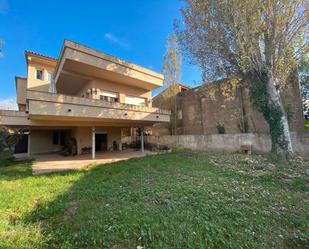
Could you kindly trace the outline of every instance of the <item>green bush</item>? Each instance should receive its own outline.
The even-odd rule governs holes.
[[[4,150],[0,151],[0,167],[4,166],[8,166],[9,165],[14,161],[14,157],[10,151],[8,150]]]
[[[222,124],[218,123],[216,127],[217,129],[218,134],[225,134],[226,133],[225,130],[224,124]]]

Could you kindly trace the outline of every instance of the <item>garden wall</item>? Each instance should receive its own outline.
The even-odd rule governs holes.
[[[218,152],[239,152],[241,145],[250,144],[254,153],[266,153],[270,152],[271,148],[271,140],[268,134],[243,133],[238,134],[223,134],[201,135],[181,135],[173,136],[169,135],[157,136],[144,136],[145,143],[159,144],[163,145],[167,145],[173,148],[185,148],[195,150]],[[292,139],[294,151],[298,154],[309,158],[309,133],[307,133],[300,135],[296,133],[292,133]],[[135,137],[123,137],[122,142],[130,143],[131,141],[135,141]]]
[[[195,150],[207,151],[222,152],[236,152],[240,151],[240,146],[245,144],[249,144],[252,146],[252,150],[257,153],[268,153],[271,149],[271,141],[268,135],[261,134],[259,135],[251,133],[245,134],[222,134],[200,135],[181,135],[173,136],[169,135],[159,136],[145,136],[145,143],[162,144],[167,145],[173,148],[185,148]]]
[[[306,133],[306,132],[302,134],[292,133],[292,137],[293,148],[296,153],[304,157],[309,158],[309,133]]]

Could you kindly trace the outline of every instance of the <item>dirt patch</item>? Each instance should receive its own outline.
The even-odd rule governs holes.
[[[262,170],[258,170],[248,173],[250,175],[254,177],[259,177],[267,175],[271,174],[270,173],[270,172]]]
[[[157,180],[154,178],[149,178],[145,180],[145,183],[148,185],[153,185],[157,184]]]
[[[12,230],[14,231],[4,231],[0,232],[0,237],[14,237],[19,236],[23,233],[22,232],[16,231]]]
[[[213,165],[220,167],[230,168],[242,175],[249,175],[255,177],[259,177],[272,174],[278,171],[279,167],[284,167],[286,172],[285,173],[285,178],[291,179],[299,177],[306,175],[306,171],[309,167],[309,162],[301,157],[295,157],[290,163],[284,162],[273,163],[266,157],[259,155],[230,154],[208,154],[208,158]]]
[[[63,220],[65,220],[65,221],[70,219],[74,217],[77,212],[79,208],[79,203],[76,201],[72,202],[71,201],[69,208],[64,212],[63,216]]]

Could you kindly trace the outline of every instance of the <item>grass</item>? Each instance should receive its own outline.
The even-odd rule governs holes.
[[[31,162],[0,167],[0,248],[136,248],[140,246],[144,248],[305,248],[309,245],[309,230],[308,177],[304,173],[306,163],[299,161],[289,165],[272,158],[256,156],[249,157],[241,155],[210,155],[185,151],[177,151],[169,154],[132,159],[107,165],[93,167],[89,170],[35,176],[31,176]],[[266,171],[267,165],[276,165],[276,170]]]
[[[309,132],[309,120],[305,120],[305,131],[308,132]]]

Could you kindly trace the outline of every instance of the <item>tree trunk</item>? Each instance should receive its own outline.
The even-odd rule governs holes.
[[[282,155],[288,160],[292,159],[293,155],[293,151],[291,137],[289,128],[288,119],[286,113],[284,109],[280,95],[276,88],[275,81],[272,73],[270,69],[268,72],[268,76],[267,89],[270,99],[270,100],[274,106],[278,107],[281,112],[281,121],[283,128],[282,134],[280,136],[280,141],[284,143],[285,145],[286,146],[279,145],[278,140],[276,144],[273,140],[272,142],[272,151],[280,155]]]
[[[177,105],[176,98],[177,92],[175,88],[174,104],[174,125],[175,129],[174,131],[174,135],[177,135]]]

